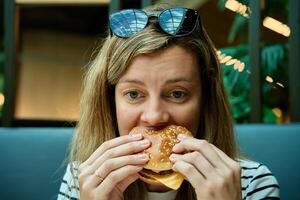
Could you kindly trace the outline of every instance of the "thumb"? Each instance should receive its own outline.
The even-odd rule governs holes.
[[[139,178],[138,174],[133,174],[135,175],[131,175],[126,178],[117,184],[116,187],[121,192],[123,193],[129,185],[135,181]]]
[[[122,181],[118,183],[115,187],[115,189],[112,193],[112,195],[110,199],[117,200],[123,199],[123,194],[126,189],[128,186],[139,178],[137,174],[133,175],[131,175],[126,178]]]

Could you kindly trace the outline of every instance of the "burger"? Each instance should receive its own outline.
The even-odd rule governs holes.
[[[143,181],[149,184],[154,185],[161,185],[166,186],[174,190],[177,190],[183,182],[184,178],[181,174],[172,170],[173,163],[169,159],[169,157],[172,153],[172,149],[175,144],[179,143],[179,140],[177,138],[178,134],[184,134],[188,136],[193,136],[185,127],[173,125],[171,125],[159,130],[148,130],[143,127],[136,127],[131,130],[129,134],[134,134],[141,133],[145,139],[147,139],[151,142],[151,146],[147,149],[143,151],[149,156],[149,160],[145,166],[144,166],[143,170],[139,172],[139,178]]]

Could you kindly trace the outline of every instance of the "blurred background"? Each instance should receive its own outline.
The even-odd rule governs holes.
[[[200,11],[203,23],[216,46],[223,73],[224,82],[229,99],[234,120],[238,123],[274,123],[278,124],[296,122],[300,122],[300,91],[299,16],[300,7],[298,0],[257,0],[253,1],[239,0],[168,0],[155,1],[145,0],[81,0],[0,0],[0,112],[1,126],[55,126],[59,127],[74,126],[79,116],[79,100],[81,84],[85,68],[93,58],[93,54],[101,44],[101,40],[107,33],[107,23],[109,14],[120,9],[129,8],[142,8],[158,2],[162,3],[166,2]]]

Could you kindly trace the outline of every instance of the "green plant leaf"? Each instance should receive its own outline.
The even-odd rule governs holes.
[[[271,109],[268,107],[264,105],[263,108],[263,122],[266,123],[276,123],[276,119],[277,119],[275,114],[273,113],[272,109]]]
[[[283,60],[285,52],[284,47],[282,44],[274,44],[266,46],[261,50],[262,63],[264,66],[264,70],[265,70],[267,74],[271,74],[275,71],[277,70],[279,63]]]
[[[227,66],[224,64],[221,65],[223,75],[223,79],[226,92],[228,96],[231,112],[233,117],[236,122],[243,123],[249,121],[250,112],[249,95],[249,75],[247,72],[249,60],[248,51],[248,45],[239,45],[239,46],[220,49],[223,54],[230,56],[234,58],[238,59],[246,64],[244,71],[240,72],[234,70],[233,66]]]
[[[224,11],[225,9],[225,4],[227,0],[218,0],[217,7],[218,5],[219,10]]]
[[[246,24],[247,26],[247,21],[248,19],[239,14],[236,14],[233,22],[231,26],[231,27],[228,38],[228,42],[231,43],[235,40],[240,30],[242,30],[242,29]]]

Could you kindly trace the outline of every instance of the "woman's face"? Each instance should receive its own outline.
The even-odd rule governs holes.
[[[150,129],[157,130],[172,124],[184,126],[190,130],[195,135],[197,131],[199,123],[201,93],[201,89],[197,59],[191,52],[179,46],[172,46],[160,52],[148,55],[140,55],[134,58],[127,70],[117,83],[115,93],[116,111],[119,133],[121,135],[128,134],[133,127],[140,126]]]

